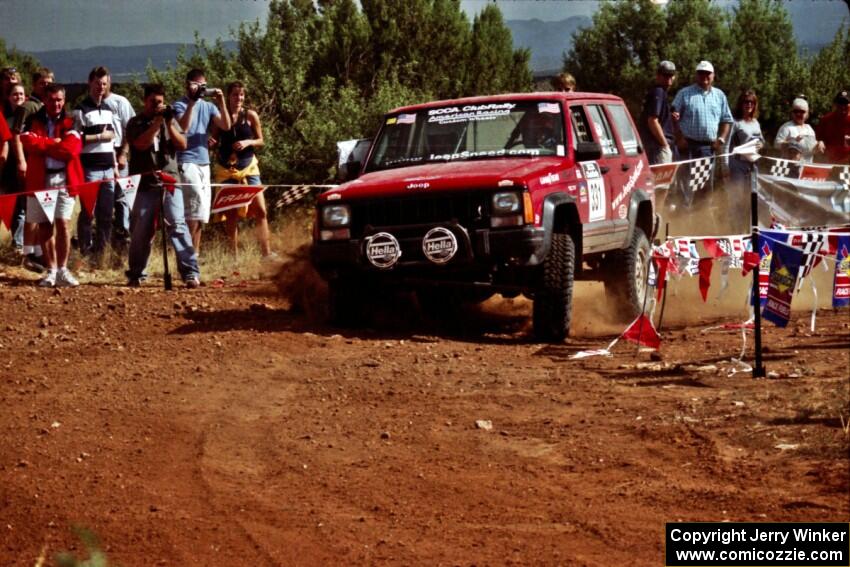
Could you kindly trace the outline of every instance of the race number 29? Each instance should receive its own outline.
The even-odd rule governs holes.
[[[581,164],[588,186],[589,215],[588,220],[591,222],[605,220],[606,206],[606,201],[604,180],[595,162],[589,162]]]

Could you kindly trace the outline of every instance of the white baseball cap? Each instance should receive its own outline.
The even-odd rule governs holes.
[[[699,72],[703,71],[704,72],[714,73],[714,67],[708,60],[704,60],[699,62],[696,68],[696,71]]]
[[[799,98],[795,98],[792,103],[792,109],[798,109],[807,112],[809,111],[809,107],[808,103],[805,99]]]

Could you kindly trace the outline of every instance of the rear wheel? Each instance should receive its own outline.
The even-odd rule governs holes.
[[[646,307],[650,307],[652,298],[647,296],[644,306],[644,297],[647,292],[647,280],[651,251],[650,244],[645,234],[641,228],[635,227],[629,247],[616,253],[608,260],[607,273],[605,280],[605,288],[607,296],[613,301],[619,318],[625,321],[632,321]]]
[[[550,342],[562,341],[569,333],[571,318],[571,305],[573,292],[575,265],[575,247],[572,237],[565,233],[557,233],[552,236],[551,248],[543,264],[541,281],[534,292],[533,309],[533,325],[535,337],[540,340]]]

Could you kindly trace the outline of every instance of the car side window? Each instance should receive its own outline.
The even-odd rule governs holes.
[[[601,105],[589,105],[588,110],[592,124],[599,140],[602,150],[603,156],[607,157],[620,154],[613,136],[611,127],[604,113]]]
[[[607,105],[607,109],[616,128],[620,135],[622,145],[624,151],[627,156],[635,156],[639,154],[639,143],[637,135],[629,118],[626,110],[623,105]]]
[[[591,132],[588,120],[583,107],[579,106],[574,106],[570,108],[571,124],[573,133],[571,142],[573,150],[576,150],[578,142],[593,142],[593,138]]]

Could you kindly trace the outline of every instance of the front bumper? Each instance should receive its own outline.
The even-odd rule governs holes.
[[[370,264],[365,255],[365,239],[337,241],[314,242],[311,249],[311,258],[314,266],[322,273],[362,271],[388,275],[431,274],[437,275],[447,273],[460,274],[467,272],[481,273],[499,266],[521,267],[539,265],[545,257],[544,229],[528,226],[513,228],[467,230],[459,225],[446,224],[423,227],[400,227],[379,229],[394,235],[398,241],[402,252],[398,262],[391,268],[381,270]],[[429,229],[435,226],[442,226],[452,231],[458,241],[459,249],[453,258],[445,264],[437,264],[428,260],[422,251],[422,240]]]

